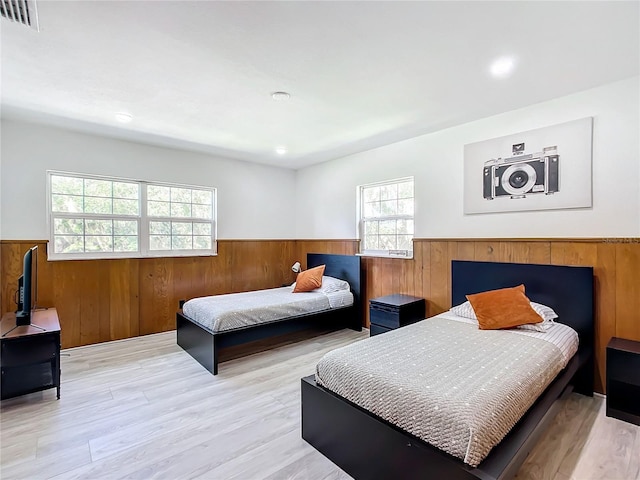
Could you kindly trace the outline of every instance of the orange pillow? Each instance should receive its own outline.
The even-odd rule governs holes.
[[[322,277],[325,269],[325,265],[320,265],[320,266],[312,268],[308,270],[300,272],[297,276],[296,283],[293,293],[304,292],[308,292],[313,290],[322,286]]]
[[[543,321],[542,317],[536,313],[531,306],[529,300],[525,294],[525,288],[523,284],[515,287],[489,291],[466,296],[472,306],[478,320],[479,328],[488,330],[495,329],[505,329],[527,324],[532,324],[539,323]]]

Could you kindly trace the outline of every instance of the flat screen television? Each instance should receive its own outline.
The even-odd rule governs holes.
[[[23,272],[18,281],[18,309],[16,313],[16,325],[30,325],[32,312],[36,308],[37,300],[37,255],[38,247],[34,246],[28,250],[24,256],[23,265]]]

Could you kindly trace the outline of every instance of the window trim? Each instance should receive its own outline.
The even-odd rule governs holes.
[[[355,255],[364,256],[406,259],[412,259],[414,253],[413,246],[413,242],[415,238],[415,176],[407,176],[388,180],[358,185],[356,188],[357,208],[356,229],[359,242],[359,252]],[[414,232],[412,235],[410,250],[401,250],[407,254],[391,253],[401,251],[399,250],[386,250],[378,249],[374,250],[370,249],[368,250],[364,248],[364,197],[363,192],[365,188],[403,183],[408,181],[413,182],[414,188],[413,198],[414,206],[414,215],[398,214],[400,215],[386,215],[374,218],[377,220],[396,220],[409,219],[414,221]]]
[[[217,256],[218,251],[217,246],[217,188],[209,186],[139,180],[123,177],[100,175],[54,170],[46,170],[47,219],[48,241],[47,258],[54,261],[65,260],[92,260],[115,259],[188,257],[205,256]],[[136,183],[140,186],[139,203],[139,215],[123,215],[84,213],[77,214],[66,212],[52,212],[52,186],[51,177],[56,175],[86,179],[104,180],[118,182]],[[54,226],[54,218],[113,219],[136,220],[138,224],[138,252],[105,252],[59,253],[54,252],[55,241]],[[147,212],[147,189],[149,185],[210,191],[212,195],[212,219],[208,220],[189,217],[148,217]],[[211,231],[212,249],[169,250],[151,250],[149,243],[149,222],[157,219],[161,221],[186,221],[206,223],[211,223]]]

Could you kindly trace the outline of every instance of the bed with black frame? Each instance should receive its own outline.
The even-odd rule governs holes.
[[[214,332],[190,319],[180,310],[176,314],[177,344],[215,376],[218,372],[218,357],[220,349],[316,327],[320,327],[327,330],[332,329],[350,328],[357,331],[362,330],[361,301],[361,260],[359,256],[309,253],[307,257],[307,268],[325,265],[324,275],[347,281],[355,300],[351,306],[339,308],[308,314],[293,316],[273,322],[254,325],[232,330]]]
[[[593,268],[545,265],[459,261],[452,261],[452,304],[457,305],[466,301],[465,295],[523,284],[530,300],[550,306],[559,314],[558,322],[571,326],[579,335],[579,347],[576,354],[509,433],[477,467],[473,467],[406,432],[317,384],[313,375],[302,379],[302,437],[319,451],[350,475],[359,480],[388,478],[401,479],[506,479],[514,476],[539,438],[560,408],[560,401],[573,391],[589,396],[593,395],[594,362],[593,358],[594,342]]]

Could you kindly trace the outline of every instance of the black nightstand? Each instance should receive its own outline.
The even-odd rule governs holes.
[[[425,319],[425,299],[403,294],[394,294],[373,299],[370,300],[370,337],[379,334]]]
[[[606,348],[606,381],[607,385],[606,408],[606,415],[612,417],[635,424],[640,426],[640,342],[613,337]]]

